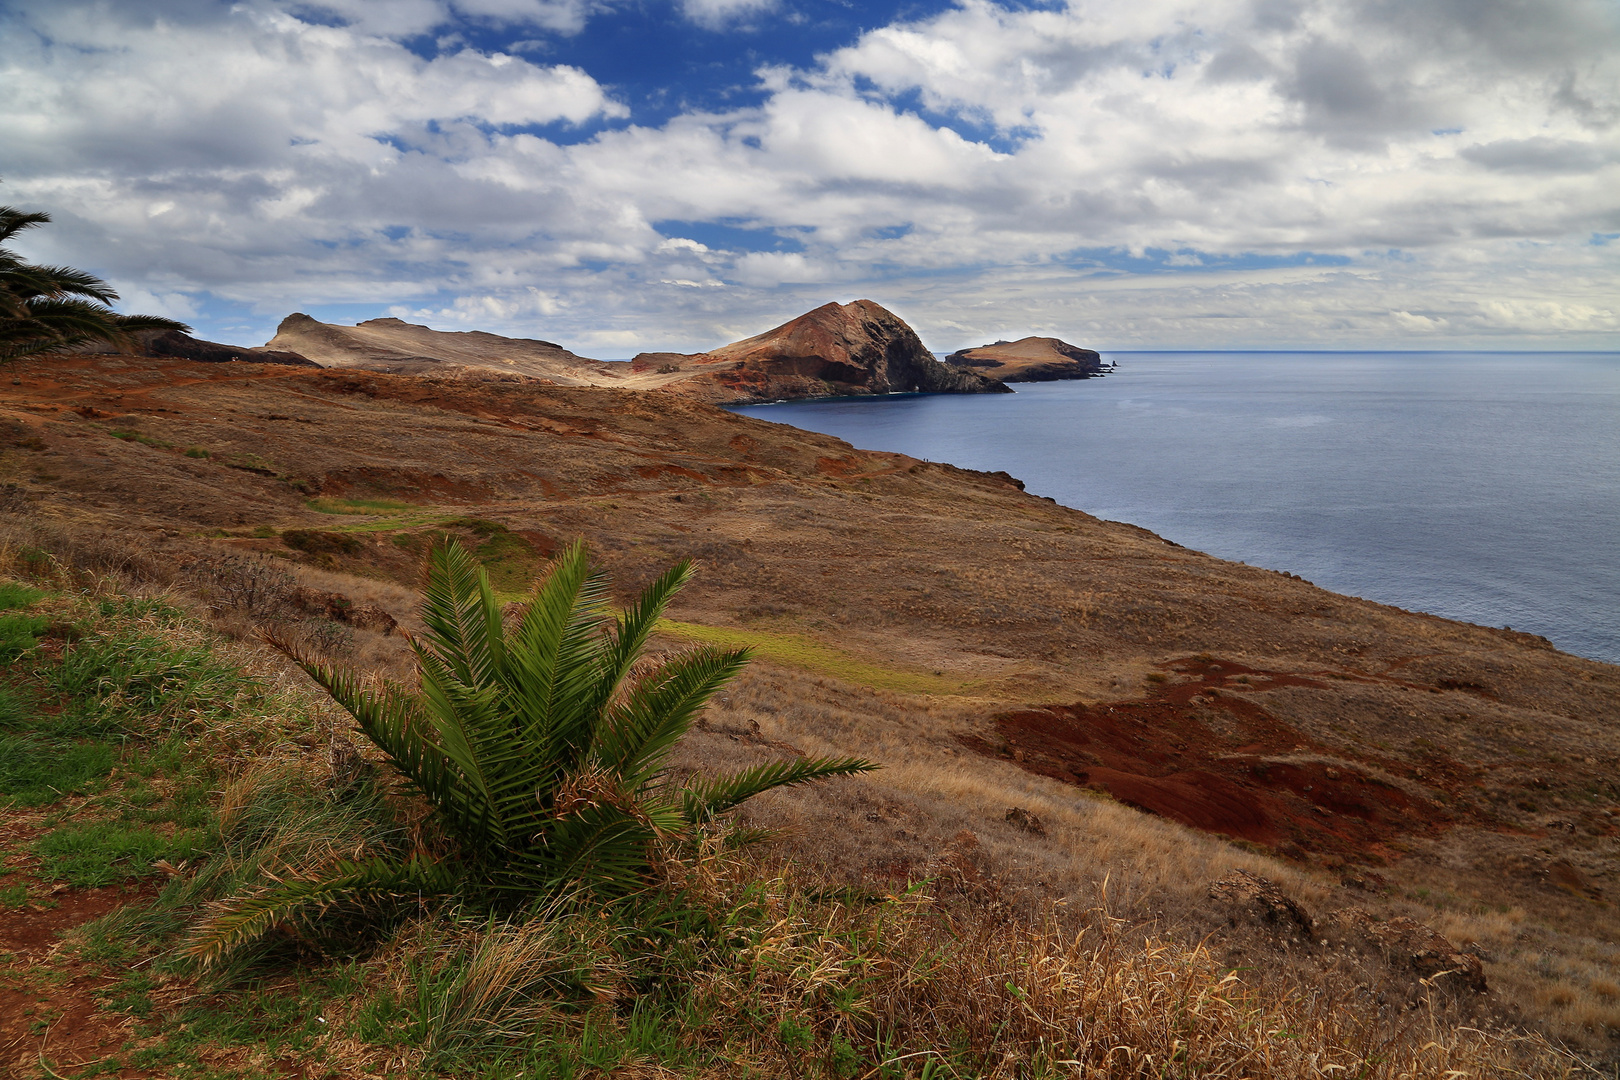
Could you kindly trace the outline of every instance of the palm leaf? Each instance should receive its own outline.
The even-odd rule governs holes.
[[[799,785],[838,776],[851,775],[874,770],[881,767],[872,762],[856,758],[816,758],[773,762],[720,777],[698,781],[688,785],[681,793],[683,816],[691,824],[700,824],[754,796],[777,787]]]
[[[602,650],[600,680],[593,707],[598,710],[606,709],[610,701],[644,650],[648,639],[673,596],[689,582],[695,572],[692,561],[683,558],[645,589],[639,598],[619,615],[615,631],[607,647]]]
[[[681,655],[641,682],[622,707],[615,709],[598,742],[597,759],[622,776],[626,790],[639,790],[661,773],[670,750],[689,729],[714,693],[741,670],[750,656],[749,650],[723,650],[713,647],[703,647]]]
[[[323,911],[338,903],[376,903],[411,897],[444,897],[454,892],[461,878],[458,869],[446,863],[412,860],[405,862],[380,859],[357,863],[345,861],[336,864],[324,875],[315,879],[284,882],[253,894],[231,900],[194,930],[180,952],[209,966],[224,955],[257,938],[282,922],[307,916],[312,910]]]

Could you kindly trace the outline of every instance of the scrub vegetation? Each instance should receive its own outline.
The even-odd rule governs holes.
[[[1198,947],[1143,932],[1108,909],[1022,908],[964,861],[947,857],[887,889],[851,883],[756,842],[761,832],[723,812],[757,790],[866,769],[866,762],[783,756],[727,776],[669,766],[668,751],[747,655],[720,644],[639,661],[642,646],[689,568],[673,569],[616,614],[578,547],[564,553],[525,610],[504,612],[476,561],[452,544],[437,550],[414,652],[420,692],[342,670],[283,641],[324,693],[266,649],[222,639],[178,598],[145,598],[57,556],[43,564],[42,579],[0,581],[6,626],[22,625],[0,694],[0,790],[10,829],[0,899],[16,916],[61,929],[55,949],[14,942],[0,988],[16,1007],[4,1063],[18,1075],[557,1077],[1270,1077],[1569,1076],[1579,1064],[1537,1037],[1456,1026],[1443,1001],[1389,1015],[1333,993],[1298,994]],[[500,750],[522,695],[565,703],[521,750]]]

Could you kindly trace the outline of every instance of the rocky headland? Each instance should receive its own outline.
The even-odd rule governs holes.
[[[945,362],[954,367],[978,371],[1004,382],[1032,382],[1090,378],[1103,375],[1103,366],[1097,351],[1077,347],[1054,337],[1029,336],[1015,341],[999,341],[975,348],[960,350],[949,355]]]
[[[643,354],[632,363],[643,371],[676,368],[688,377],[665,383],[665,389],[717,404],[835,396],[878,395],[913,392],[992,393],[1009,392],[1001,381],[941,363],[929,352],[913,329],[893,313],[868,299],[845,304],[829,303],[766,332],[705,353],[682,357],[669,354]]]
[[[727,405],[779,400],[916,392],[981,393],[1009,392],[1001,379],[939,362],[905,321],[871,300],[858,300],[848,304],[829,303],[759,335],[702,353],[641,353],[629,365],[583,358],[554,343],[478,332],[444,332],[390,318],[369,320],[352,327],[323,323],[299,312],[285,318],[268,348],[289,351],[327,368],[349,368],[408,375],[492,371],[546,379],[558,385],[607,386],[641,390],[662,390],[711,404]]]

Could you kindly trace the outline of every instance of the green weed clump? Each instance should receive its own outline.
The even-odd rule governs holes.
[[[308,508],[317,512],[336,515],[393,515],[422,509],[414,504],[395,500],[379,499],[353,499],[329,497],[321,497],[305,502]]]
[[[50,689],[70,699],[72,705],[63,712],[63,725],[89,733],[133,728],[151,732],[180,721],[201,722],[230,710],[242,699],[258,692],[254,683],[205,644],[177,644],[146,630],[110,628],[87,636],[70,647],[58,663],[41,673],[42,682]]]
[[[27,614],[27,610],[46,594],[16,582],[0,582],[0,664],[13,662],[38,644],[38,636],[44,633],[49,625],[49,619]]]

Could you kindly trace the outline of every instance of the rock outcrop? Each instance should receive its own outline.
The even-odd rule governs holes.
[[[1103,374],[1100,356],[1096,351],[1076,347],[1056,338],[1031,336],[1012,342],[1000,341],[976,348],[961,350],[948,356],[945,362],[955,367],[982,371],[1004,382],[1028,382],[1091,378]]]
[[[577,355],[556,343],[534,339],[515,339],[480,331],[446,332],[392,318],[371,319],[351,327],[323,323],[301,312],[285,317],[268,347],[294,350],[326,367],[360,368],[396,374],[424,374],[459,367],[497,371],[550,379],[564,385],[617,385],[623,365],[608,364]]]
[[[1381,919],[1358,907],[1349,907],[1327,916],[1322,928],[1328,941],[1348,941],[1380,951],[1399,969],[1405,969],[1418,979],[1450,988],[1460,987],[1475,993],[1484,993],[1488,987],[1481,960],[1471,953],[1461,950],[1431,927],[1404,916]]]
[[[668,390],[715,403],[739,403],[836,396],[881,395],[914,392],[988,393],[1011,392],[1001,381],[964,368],[954,368],[937,360],[903,320],[871,300],[859,300],[846,304],[829,303],[766,332],[701,354],[642,354],[632,365],[669,375]]]
[[[939,362],[904,321],[871,300],[860,300],[847,304],[830,303],[764,333],[705,353],[642,353],[629,364],[587,359],[549,341],[509,338],[482,332],[443,332],[391,318],[374,319],[350,327],[323,323],[299,312],[284,318],[268,348],[293,350],[325,367],[355,368],[397,374],[501,372],[550,380],[561,385],[594,385],[669,392],[713,404],[736,404],[792,399],[915,392],[1010,393],[1002,381],[966,367],[955,367]]]

